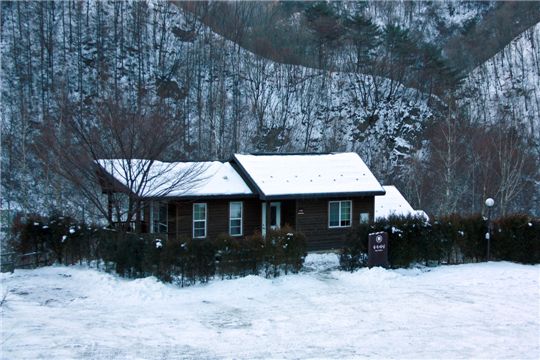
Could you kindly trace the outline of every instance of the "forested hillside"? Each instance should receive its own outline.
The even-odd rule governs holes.
[[[472,71],[467,78],[464,85],[465,95],[462,101],[467,108],[472,119],[481,122],[505,122],[513,124],[517,127],[522,127],[536,138],[540,138],[540,49],[540,24],[537,24],[524,32],[493,57]]]
[[[538,24],[538,10],[529,3],[508,9],[510,3],[482,2],[446,2],[422,3],[394,2],[328,3],[272,2],[212,3],[54,1],[50,2],[2,2],[1,44],[2,68],[2,206],[44,213],[55,211],[90,217],[94,208],[77,189],[85,176],[76,177],[79,162],[101,157],[151,157],[162,160],[205,159],[228,159],[233,152],[266,151],[357,151],[383,183],[398,185],[412,203],[431,213],[479,212],[486,196],[497,198],[499,213],[540,211],[539,144],[539,93]],[[481,37],[503,10],[519,21],[483,49],[464,59],[462,49]]]

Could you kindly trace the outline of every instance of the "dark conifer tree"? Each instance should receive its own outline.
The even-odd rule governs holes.
[[[331,7],[325,2],[318,2],[304,11],[304,15],[309,29],[313,35],[317,47],[318,57],[318,66],[323,69],[326,65],[327,48],[332,46],[340,39],[343,34],[343,28],[339,18]]]
[[[379,27],[369,19],[361,15],[356,15],[355,17],[349,18],[344,22],[348,32],[347,36],[356,50],[356,62],[355,71],[362,72],[370,71],[376,56],[376,50],[382,40],[380,38],[382,33]]]

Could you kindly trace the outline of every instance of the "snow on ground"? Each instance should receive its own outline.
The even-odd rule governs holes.
[[[126,358],[160,359],[173,358],[415,358],[540,358],[539,267],[502,262],[401,270],[365,269],[352,273],[337,271],[337,255],[309,255],[304,273],[271,279],[254,276],[239,279],[220,281],[184,289],[161,283],[152,278],[128,280],[88,268],[55,266],[33,270],[18,270],[13,274],[2,274],[2,287],[7,296],[2,306],[1,359]]]

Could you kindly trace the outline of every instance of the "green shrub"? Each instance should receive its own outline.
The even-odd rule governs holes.
[[[460,262],[469,261],[483,261],[486,257],[487,251],[485,235],[487,231],[487,223],[480,215],[476,215],[465,217],[454,215],[449,221],[451,233],[454,237],[453,241],[455,245],[460,252],[463,258]]]
[[[425,262],[426,264],[430,261],[437,260],[439,249],[432,241],[429,235],[429,230],[430,226],[422,219],[414,217],[401,217],[393,216],[387,219],[382,219],[376,222],[369,224],[362,224],[356,227],[347,235],[346,244],[340,255],[340,267],[345,270],[352,271],[356,269],[367,265],[368,237],[368,233],[383,232],[387,232],[389,244],[388,254],[389,262],[392,267],[399,267],[408,266],[412,263],[417,262]]]
[[[249,236],[244,237],[241,241],[239,250],[241,253],[241,258],[244,265],[245,275],[251,274],[254,275],[259,274],[262,267],[264,261],[265,247],[265,240],[260,232],[256,232]]]
[[[12,228],[12,233],[13,235],[10,241],[10,247],[20,254],[35,252],[45,249],[46,236],[46,232],[44,228],[44,222],[41,217],[34,215],[30,215],[25,217],[20,216],[16,216]]]
[[[340,268],[347,271],[353,271],[356,269],[367,266],[368,238],[368,233],[375,232],[374,225],[361,224],[351,229],[346,236],[345,245],[340,254]]]
[[[255,235],[244,237],[232,237],[227,234],[220,234],[214,242],[216,249],[216,267],[217,274],[223,278],[227,277],[230,278],[238,276],[244,276],[252,274],[258,274],[264,259],[265,243],[260,233],[253,234]]]
[[[229,278],[261,273],[268,277],[278,276],[282,273],[298,272],[301,268],[306,255],[306,237],[287,226],[268,232],[266,239],[258,233],[240,238],[222,234],[213,240],[169,239],[159,234],[136,234],[88,226],[68,217],[55,215],[45,219],[37,216],[17,217],[14,222],[10,246],[20,254],[51,251],[57,262],[67,264],[85,261],[96,261],[97,265],[104,264],[106,271],[115,270],[120,276],[137,277],[153,275],[164,281],[178,281],[182,286],[207,281],[216,275],[222,278]],[[394,217],[369,224],[362,224],[354,228],[348,233],[345,246],[340,254],[340,265],[343,270],[351,271],[367,265],[367,246],[369,233],[385,231],[389,234],[389,262],[392,267],[406,267],[418,262],[426,265],[445,263],[449,264],[484,260],[486,256],[486,240],[487,222],[480,215],[468,216],[451,215],[435,219],[430,224],[419,218],[403,217]],[[540,263],[540,220],[523,215],[512,215],[494,221],[491,245],[491,255],[494,260],[505,260],[531,264]]]
[[[285,234],[282,241],[283,253],[284,258],[283,263],[285,267],[285,273],[287,274],[289,270],[294,273],[298,273],[301,269],[303,265],[307,252],[306,253],[307,244],[305,236],[300,232],[295,232],[291,227],[286,227],[282,229]]]
[[[279,276],[280,271],[284,271],[286,275],[289,271],[298,272],[301,268],[306,255],[306,240],[303,234],[296,232],[289,226],[285,226],[279,229],[268,231],[266,239],[264,249],[265,273],[267,277],[272,276],[274,277]]]
[[[216,249],[216,273],[221,276],[222,279],[226,277],[230,278],[241,275],[243,271],[241,250],[242,244],[240,243],[241,239],[224,233],[218,235],[214,242],[214,245]]]
[[[367,253],[368,233],[386,231],[389,236],[389,262],[392,267],[407,267],[415,263],[431,264],[435,262],[448,264],[480,261],[486,259],[487,243],[485,236],[487,229],[487,221],[479,215],[467,216],[451,215],[435,219],[430,223],[426,223],[423,219],[406,217],[392,217],[369,224],[363,224],[353,229],[347,236],[346,245],[340,254],[340,265],[342,269],[350,271],[367,265]],[[512,261],[531,264],[540,262],[540,222],[523,215],[513,215],[495,221],[491,244],[491,253],[493,259]]]
[[[407,217],[391,217],[384,222],[385,225],[383,231],[387,231],[389,234],[389,243],[388,254],[389,262],[392,267],[402,267],[407,266],[412,263],[421,261],[419,248],[417,242],[420,238],[415,236],[417,228],[413,227],[415,224]]]
[[[201,282],[207,282],[215,273],[215,248],[210,240],[205,239],[201,241],[199,240],[193,240],[190,245],[191,253],[190,262],[194,268],[194,272],[197,274],[194,278]]]
[[[20,254],[23,254],[36,252],[51,253],[53,261],[66,264],[73,264],[91,257],[90,238],[91,229],[86,224],[77,222],[75,219],[56,214],[47,218],[43,218],[38,216],[17,217],[14,223],[12,230],[13,237],[10,242],[10,246]]]
[[[492,258],[500,260],[505,260],[530,264],[540,263],[540,221],[532,219],[525,215],[512,215],[495,221],[493,229],[493,233],[491,245],[492,253]]]

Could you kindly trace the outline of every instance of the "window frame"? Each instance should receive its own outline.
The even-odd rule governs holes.
[[[352,200],[335,200],[333,201],[329,201],[328,204],[328,228],[332,229],[339,228],[348,228],[352,226],[353,216],[353,209]],[[350,204],[349,209],[350,209],[349,214],[349,220],[348,218],[349,224],[347,225],[341,225],[342,221],[342,203],[346,203],[348,202]],[[339,224],[337,225],[332,226],[331,223],[331,204],[333,203],[338,203],[338,220]]]
[[[207,228],[208,208],[207,203],[193,203],[192,210],[192,238],[195,239],[203,239],[207,237]],[[195,220],[195,207],[198,205],[204,205],[204,220]],[[204,222],[204,235],[202,236],[195,236],[195,223],[197,222]]]
[[[229,235],[234,237],[243,236],[243,202],[241,201],[230,201],[229,204]],[[232,218],[232,208],[233,204],[240,204],[240,218]],[[240,233],[236,234],[232,234],[232,221],[234,220],[240,220]]]
[[[370,213],[368,212],[360,212],[358,216],[359,216],[359,223],[362,224],[369,224],[370,220]],[[363,217],[364,216],[367,218],[363,219]]]
[[[160,201],[151,201],[150,204],[150,233],[161,234],[168,234],[168,202]],[[165,207],[165,219],[161,219],[160,214],[161,206]],[[160,231],[160,227],[164,227],[164,232]],[[155,218],[157,214],[157,219]],[[155,228],[157,224],[157,229]]]

